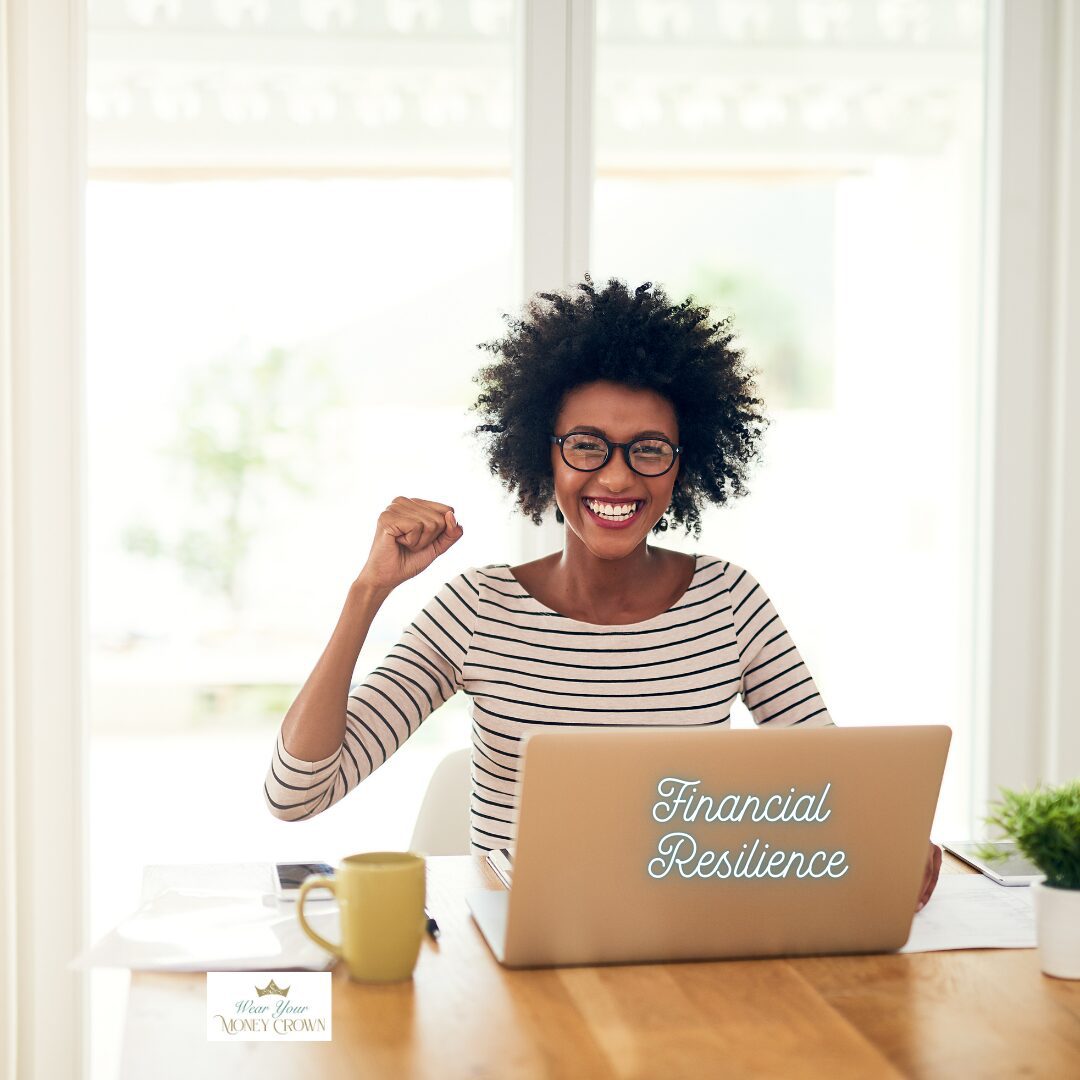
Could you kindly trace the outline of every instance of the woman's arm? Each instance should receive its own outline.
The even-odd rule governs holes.
[[[357,763],[350,784],[344,761],[357,761],[349,745],[350,723],[367,728],[364,718],[350,708],[350,681],[374,617],[395,586],[421,572],[464,534],[450,507],[440,503],[399,497],[381,514],[367,562],[351,588],[331,639],[282,722],[270,767],[264,783],[264,794],[271,813],[286,820],[298,820],[321,812],[355,786],[366,772]],[[404,738],[416,729],[406,724]],[[354,730],[353,737],[359,750],[361,740]],[[394,734],[394,749],[402,741]],[[371,772],[376,767],[368,754]]]
[[[359,655],[376,614],[390,591],[358,579],[351,586],[343,609],[331,638],[313,670],[285,716],[281,730],[282,741],[287,752],[296,758],[311,762],[327,758],[340,748],[344,737],[346,713],[344,707]]]
[[[833,722],[809,671],[771,601],[757,580],[743,568],[730,564],[727,572],[732,579],[729,593],[740,656],[740,693],[756,724],[783,727],[798,725],[809,727],[830,726]]]
[[[334,714],[340,716],[338,742],[327,757],[316,760],[301,759],[283,742],[284,723],[265,782],[265,797],[271,813],[284,820],[300,820],[315,816],[339,801],[385,762],[417,731],[424,720],[462,688],[464,663],[477,617],[476,591],[467,571],[446,583],[409,624],[381,664],[359,684],[345,690]]]
[[[835,726],[810,673],[772,603],[758,582],[744,569],[730,565],[727,572],[734,574],[730,591],[733,615],[740,652],[740,692],[756,723],[787,727],[797,724],[808,727]],[[929,900],[937,884],[942,858],[941,848],[930,839],[923,880],[915,910],[920,911]]]

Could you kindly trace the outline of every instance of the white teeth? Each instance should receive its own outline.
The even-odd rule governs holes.
[[[635,513],[640,504],[636,502],[614,505],[585,500],[587,506],[596,514],[609,520],[625,520]]]

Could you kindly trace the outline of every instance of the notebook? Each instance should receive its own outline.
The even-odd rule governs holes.
[[[509,889],[512,883],[512,849],[504,848],[490,850],[486,856],[486,861],[504,886]]]
[[[926,862],[927,847],[952,730],[944,725],[722,731],[687,728],[566,727],[524,737],[521,789],[509,889],[469,893],[469,910],[498,961],[509,967],[540,967],[788,955],[897,951],[907,941]]]

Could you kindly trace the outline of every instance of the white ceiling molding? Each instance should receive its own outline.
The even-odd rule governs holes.
[[[91,174],[188,172],[293,175],[307,171],[370,174],[421,172],[509,173],[513,108],[512,0],[387,0],[380,4],[318,0],[286,5],[254,0],[95,0],[89,5],[88,144]],[[981,3],[907,0],[636,0],[598,4],[596,112],[596,162],[599,172],[648,169],[660,148],[667,169],[728,170],[753,167],[847,168],[883,153],[939,153],[963,118],[982,108]]]

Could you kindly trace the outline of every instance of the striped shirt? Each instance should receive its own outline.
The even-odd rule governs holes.
[[[696,554],[694,578],[683,596],[668,610],[642,622],[603,626],[570,619],[550,609],[524,590],[505,563],[471,568],[446,583],[410,624],[382,664],[349,690],[344,743],[332,756],[310,763],[287,752],[280,731],[263,790],[271,813],[284,820],[305,820],[333,806],[396,752],[430,714],[460,690],[470,697],[471,747],[470,843],[474,850],[484,851],[514,843],[523,736],[551,725],[730,726],[730,705],[740,693],[756,724],[774,727],[831,725],[832,720],[808,670],[768,596],[750,573],[732,562]]]

